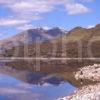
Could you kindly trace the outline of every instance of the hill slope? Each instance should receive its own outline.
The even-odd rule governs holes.
[[[57,27],[55,27],[55,28],[47,30],[46,30],[42,28],[30,29],[26,31],[20,33],[10,38],[0,41],[0,45],[5,47],[6,48],[10,48],[14,46],[19,46],[25,44],[31,44],[35,42],[39,42],[48,41],[60,36],[64,34],[64,32],[60,29]]]
[[[36,71],[37,67],[38,68],[40,69],[37,71],[44,72],[51,74],[56,74],[62,77],[71,83],[78,87],[82,86],[80,80],[76,80],[74,74],[72,74],[79,70],[79,68],[83,67],[84,66],[92,65],[95,63],[100,63],[100,61],[96,59],[75,59],[65,60],[63,59],[53,60],[49,58],[51,57],[55,58],[53,57],[59,58],[63,57],[70,58],[91,58],[96,57],[96,58],[100,57],[100,25],[98,25],[93,28],[89,29],[81,28],[82,27],[77,27],[68,32],[67,34],[63,36],[58,38],[51,41],[47,41],[36,43],[28,44],[26,45],[16,46],[10,49],[5,50],[4,57],[21,57],[21,58],[25,57],[29,57],[33,58],[38,57],[45,57],[49,59],[45,60],[38,60],[34,59],[28,60],[22,59],[24,60],[14,60],[11,62],[7,63],[8,66],[15,68],[19,70],[27,70]],[[84,85],[92,83],[92,82],[87,79],[86,78]],[[39,65],[40,62],[40,67]]]

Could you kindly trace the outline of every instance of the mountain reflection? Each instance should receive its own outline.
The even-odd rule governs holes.
[[[68,95],[73,92],[76,88],[69,84],[69,83],[58,77],[53,75],[48,76],[47,74],[42,73],[38,73],[34,72],[36,73],[30,73],[28,77],[29,80],[28,81],[32,84],[29,84],[25,82],[17,80],[17,79],[10,76],[4,74],[0,74],[0,100],[44,100],[45,97],[45,100],[55,100],[60,97],[62,97]]]

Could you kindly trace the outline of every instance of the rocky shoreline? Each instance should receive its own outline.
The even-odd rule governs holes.
[[[100,64],[95,64],[91,66],[86,66],[82,68],[78,69],[80,70],[75,73],[75,77],[78,81],[80,79],[83,83],[84,79],[86,79],[90,80],[94,82],[95,80],[95,84],[91,84],[87,85],[84,86],[84,85],[76,91],[73,93],[74,94],[63,98],[59,98],[58,100],[100,100]]]

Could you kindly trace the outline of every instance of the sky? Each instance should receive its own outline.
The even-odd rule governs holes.
[[[59,27],[63,29],[69,30],[77,26],[80,26],[88,28],[94,27],[95,25],[100,23],[100,0],[0,0],[0,39],[4,39],[12,36],[16,34],[25,30],[39,27],[43,27],[45,29],[49,29],[55,27]]]

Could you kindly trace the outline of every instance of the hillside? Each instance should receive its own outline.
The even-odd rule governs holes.
[[[40,49],[40,55],[38,56],[45,57],[49,57],[47,56],[56,57],[76,57],[74,58],[80,57],[78,58],[87,57],[100,57],[100,53],[99,50],[100,48],[99,43],[100,29],[100,25],[98,25],[95,27],[90,29],[80,28],[82,27],[77,27],[68,32],[67,34],[62,36],[62,37],[49,41],[45,41],[41,43],[34,43],[26,45],[16,46],[11,49],[7,50],[6,56],[13,56],[14,51],[16,51],[16,49],[19,49],[20,52],[15,56],[19,57],[24,57],[22,56],[29,57],[35,57],[36,55],[37,50],[35,49]],[[38,48],[35,47],[38,46]],[[98,52],[95,52],[96,51]]]
[[[0,41],[0,46],[2,46],[6,48],[10,48],[16,46],[18,46],[26,44],[27,46],[27,44],[31,44],[35,42],[39,42],[48,41],[58,37],[64,34],[64,32],[60,29],[57,27],[47,30],[44,30],[46,29],[40,28],[30,29],[17,34],[17,35],[11,37],[7,39]]]
[[[67,34],[57,39],[50,41],[45,41],[41,43],[34,43],[26,45],[16,46],[11,49],[5,50],[5,52],[4,56],[7,57],[34,57],[32,58],[39,57],[56,57],[77,58],[88,58],[100,57],[100,51],[99,53],[100,47],[99,37],[100,33],[100,25],[98,25],[93,28],[89,29],[81,28],[82,27],[77,27],[68,32]],[[60,66],[66,66],[64,65],[78,67],[88,65],[94,64],[95,63],[93,62],[98,63],[100,62],[95,59],[81,59],[77,61],[77,59],[76,60],[71,60],[66,63],[60,62],[62,61],[53,61],[54,65],[52,64],[54,66],[58,64]],[[42,60],[41,64],[42,62],[41,66],[45,66],[45,63],[49,64],[47,60],[47,62],[43,62]],[[66,62],[65,60],[64,62]]]
[[[49,58],[46,60],[41,60],[43,59],[38,60],[34,59],[21,59],[14,60],[11,62],[6,63],[7,65],[7,66],[15,68],[19,70],[27,70],[36,71],[45,72],[49,74],[56,74],[62,77],[68,81],[73,84],[77,87],[81,87],[82,85],[80,80],[76,80],[74,75],[73,73],[79,70],[79,68],[83,67],[84,66],[92,65],[95,63],[100,63],[100,61],[97,59],[93,59],[95,56],[96,58],[100,57],[100,44],[99,40],[100,32],[100,25],[98,25],[93,28],[89,29],[81,28],[82,27],[77,27],[73,29],[63,36],[58,38],[51,41],[47,41],[35,43],[22,45],[13,47],[13,48],[5,50],[4,57],[22,57],[20,58],[26,57],[24,58],[28,57],[33,58],[37,57]],[[50,59],[51,57],[56,58],[62,58],[60,57],[69,58],[82,58],[80,59],[62,59],[54,60]],[[95,83],[93,82],[92,82],[87,79],[86,78],[84,85],[91,83]],[[91,59],[88,59],[89,58]]]

